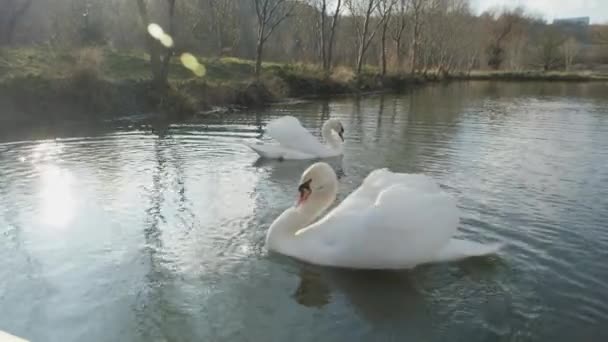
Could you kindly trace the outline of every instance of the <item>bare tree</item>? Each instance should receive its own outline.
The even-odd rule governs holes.
[[[396,60],[398,67],[402,67],[402,57],[403,53],[402,46],[402,41],[403,35],[408,25],[408,12],[410,0],[399,0],[395,15],[397,18],[396,24],[393,25],[393,29],[391,33],[391,36],[395,44],[396,56]]]
[[[575,37],[570,37],[564,41],[561,46],[561,51],[563,55],[564,59],[564,65],[566,70],[569,71],[573,64],[573,62],[580,50],[580,45]]]
[[[544,71],[547,71],[555,69],[560,65],[560,47],[564,42],[565,40],[563,36],[553,24],[545,28],[540,39],[538,49],[538,55],[539,61]]]
[[[213,33],[215,37],[216,49],[217,56],[222,56],[224,52],[232,48],[233,43],[236,41],[236,32],[237,30],[235,21],[236,17],[236,9],[238,5],[235,0],[206,0],[209,13],[208,17],[209,31]]]
[[[170,62],[173,52],[172,47],[164,46],[147,32],[149,25],[153,23],[150,19],[147,4],[145,0],[136,0],[137,2],[140,18],[146,30],[146,44],[150,57],[150,61],[152,69],[153,82],[158,90],[164,90],[167,86]],[[174,22],[175,4],[176,0],[166,0],[168,8],[169,28],[168,32],[169,36],[173,36],[174,30]]]
[[[410,71],[412,75],[416,72],[418,53],[419,48],[420,44],[420,37],[422,25],[423,17],[424,6],[425,0],[411,0],[412,18],[413,23],[412,38],[412,42],[410,46],[411,50],[410,55],[410,61],[411,67]]]
[[[479,56],[483,50],[484,38],[485,38],[483,30],[479,22],[469,6],[469,3],[465,0],[451,0],[454,4],[454,9],[445,15],[450,26],[446,29],[450,32],[450,37],[446,44],[449,45],[450,52],[448,52],[450,64],[447,65],[447,71],[457,68],[462,71],[470,71],[474,65],[479,63]]]
[[[503,46],[505,41],[509,38],[519,20],[524,9],[518,8],[512,11],[505,11],[495,20],[491,14],[489,17],[489,23],[491,35],[490,41],[487,48],[488,60],[488,66],[496,70],[500,68],[504,60],[505,51]]]
[[[357,39],[357,50],[356,75],[360,77],[365,59],[365,55],[373,39],[384,20],[382,17],[373,24],[374,19],[372,15],[376,12],[380,3],[380,0],[347,0],[346,4],[353,17]]]
[[[326,29],[327,7],[327,0],[319,0],[315,2],[318,8],[317,9],[319,13],[319,22],[317,23],[318,27],[319,35],[319,44],[320,56],[323,68],[323,70],[327,70],[326,45],[327,47],[326,38]]]
[[[31,6],[33,1],[31,0],[6,0],[5,3],[0,6],[0,44],[11,44],[13,40],[15,31],[18,23],[26,13]]]
[[[328,12],[328,0],[314,0],[313,3],[318,12],[318,23],[319,46],[321,63],[326,77],[328,77],[332,68],[332,61],[333,49],[338,20],[340,15],[342,2],[341,0],[337,0],[333,12],[334,13]],[[329,33],[327,32],[329,25]]]
[[[519,27],[511,33],[511,37],[504,47],[506,51],[506,56],[505,60],[507,63],[507,67],[511,70],[516,70],[524,67],[530,42],[529,38],[529,27],[525,27],[528,25],[524,17],[518,25]]]
[[[253,0],[255,5],[258,27],[256,53],[255,73],[256,79],[260,77],[264,45],[274,31],[283,21],[291,16],[295,8],[296,2],[287,0]]]
[[[381,20],[381,76],[385,77],[387,69],[387,48],[386,44],[387,34],[388,29],[391,18],[391,16],[396,0],[380,0],[377,9],[378,15]]]
[[[333,66],[333,49],[335,40],[335,36],[338,22],[340,15],[342,0],[337,0],[336,8],[333,14],[332,19],[330,33],[327,50],[327,59],[326,68],[327,66],[326,75],[328,76]]]
[[[474,44],[471,39],[473,27],[471,24],[472,18],[470,8],[466,0],[435,0],[432,7],[429,10],[430,17],[428,22],[431,22],[429,31],[434,33],[432,48],[433,62],[437,69],[442,75],[446,76],[455,68],[462,67],[470,54],[475,49]]]

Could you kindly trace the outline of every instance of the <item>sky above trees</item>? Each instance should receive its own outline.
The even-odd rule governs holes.
[[[591,22],[597,24],[604,23],[608,23],[608,0],[583,0],[571,1],[549,0],[473,0],[474,7],[480,12],[497,7],[507,7],[524,6],[530,12],[537,14],[550,21],[556,18],[587,16],[591,17]]]

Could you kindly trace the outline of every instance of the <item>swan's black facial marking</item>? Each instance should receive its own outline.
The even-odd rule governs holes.
[[[343,127],[340,124],[340,129],[338,133],[338,134],[344,143],[344,139],[343,135],[345,131]]]
[[[308,198],[312,192],[310,185],[310,184],[312,180],[311,178],[300,185],[298,188],[299,193],[298,206],[305,202]]]
[[[312,192],[310,185],[310,184],[312,181],[312,179],[310,179],[302,183],[298,188],[298,190],[300,193],[301,194],[306,191],[310,193],[311,192]]]

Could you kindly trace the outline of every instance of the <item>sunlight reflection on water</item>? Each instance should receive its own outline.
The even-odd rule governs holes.
[[[423,88],[409,94],[302,102],[152,129],[147,126],[132,128],[111,127],[108,131],[79,131],[79,136],[46,141],[18,140],[0,144],[0,301],[0,327],[35,341],[241,341],[308,341],[381,340],[443,341],[453,339],[472,341],[607,341],[603,324],[608,323],[607,200],[603,192],[607,181],[608,121],[605,85],[457,83]],[[400,172],[422,172],[433,177],[457,198],[462,212],[461,236],[479,241],[502,241],[507,245],[499,257],[418,268],[407,272],[352,272],[304,265],[263,250],[265,233],[272,220],[296,200],[299,177],[310,161],[263,162],[242,143],[268,139],[260,128],[271,119],[286,114],[298,116],[305,127],[318,137],[322,123],[331,115],[340,119],[346,130],[345,156],[330,161],[340,178],[339,201],[356,188],[369,171],[384,166]]]

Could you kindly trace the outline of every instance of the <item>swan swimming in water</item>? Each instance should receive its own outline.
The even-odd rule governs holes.
[[[325,144],[322,143],[302,126],[297,118],[290,116],[283,116],[268,123],[266,129],[266,133],[279,143],[277,144],[249,144],[248,146],[256,152],[263,158],[274,159],[306,159],[327,158],[342,155],[342,149],[344,129],[340,121],[336,119],[328,119],[323,125],[321,131]]]
[[[359,187],[324,217],[313,223],[335,200],[338,187],[337,173],[327,163],[319,162],[309,167],[303,174],[298,188],[299,198],[296,205],[287,209],[271,224],[266,237],[266,246],[268,250],[284,254],[309,263],[325,266],[368,269],[407,269],[426,263],[454,261],[470,257],[496,253],[501,248],[500,244],[484,244],[454,238],[459,222],[459,211],[453,198],[442,190],[433,179],[421,174],[394,173],[386,169],[379,169],[370,173]]]

